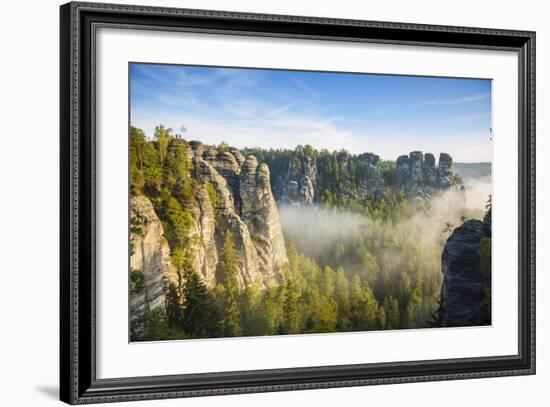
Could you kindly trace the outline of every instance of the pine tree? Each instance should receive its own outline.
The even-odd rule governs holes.
[[[387,328],[386,327],[387,319],[385,309],[383,306],[380,306],[378,310],[377,319],[378,324],[378,328],[382,330]]]
[[[362,287],[360,278],[357,274],[353,279],[350,289],[351,315],[351,320],[354,330],[367,330],[376,329],[377,323],[378,304],[375,298],[372,289],[367,285]]]
[[[236,276],[238,260],[238,254],[235,248],[234,239],[232,233],[228,230],[225,234],[222,252],[222,270],[224,274],[225,296],[225,303],[226,305],[224,321],[225,334],[229,336],[241,336],[240,316],[240,312],[238,299],[239,295],[239,289]]]
[[[399,303],[397,299],[389,296],[384,299],[383,305],[386,315],[386,329],[398,329],[400,325],[400,314]]]
[[[198,337],[215,336],[217,328],[218,322],[214,300],[208,291],[207,288],[193,269],[189,261],[185,261],[183,268],[183,273],[185,281],[183,292],[183,299],[184,307],[181,324],[185,332],[193,337]]]
[[[489,197],[485,207],[486,211],[484,215],[484,222],[488,223],[489,225],[491,224],[492,216],[492,195],[489,195]]]
[[[343,268],[339,267],[336,273],[335,284],[335,299],[338,305],[338,319],[337,326],[339,331],[346,331],[350,329],[350,322],[349,318],[350,312],[349,287],[349,281],[346,276]]]
[[[298,302],[299,294],[296,288],[296,286],[292,279],[288,279],[285,289],[285,299],[283,307],[283,325],[281,330],[283,334],[291,334],[299,332],[299,327]]]
[[[163,124],[159,124],[159,125],[155,127],[155,131],[154,136],[158,143],[159,149],[159,155],[161,167],[163,165],[167,154],[168,145],[172,137],[171,132],[172,134],[172,129],[168,128],[169,129],[165,128]]]
[[[174,283],[170,283],[168,287],[168,291],[166,297],[166,312],[168,323],[170,327],[176,327],[181,325],[182,315],[182,311],[180,297],[177,287]]]

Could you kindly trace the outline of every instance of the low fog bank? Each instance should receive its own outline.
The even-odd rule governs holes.
[[[491,192],[491,180],[489,176],[478,180],[469,180],[465,185],[464,191],[449,190],[426,199],[412,202],[416,209],[411,216],[401,219],[395,223],[380,223],[364,215],[351,213],[336,209],[324,209],[316,206],[312,207],[301,207],[285,205],[279,207],[279,214],[285,237],[290,238],[295,241],[299,249],[307,255],[313,257],[319,257],[327,250],[331,250],[336,244],[345,242],[355,238],[360,234],[364,237],[369,235],[382,233],[389,228],[404,234],[409,238],[417,241],[429,248],[441,247],[453,229],[460,225],[464,219],[481,219],[485,211],[485,207]]]
[[[307,255],[313,257],[319,257],[325,250],[329,249],[339,242],[347,241],[357,234],[367,224],[367,220],[364,216],[347,212],[340,211],[336,209],[324,209],[316,206],[310,207],[303,207],[284,205],[279,208],[279,215],[285,237],[294,240],[298,248]]]
[[[395,227],[402,229],[404,233],[410,233],[423,244],[429,246],[436,244],[443,245],[453,229],[463,224],[465,219],[482,219],[484,215],[486,206],[491,193],[491,176],[473,180],[466,181],[463,191],[452,189],[433,196],[429,201],[428,210],[416,212],[413,216],[398,223]]]

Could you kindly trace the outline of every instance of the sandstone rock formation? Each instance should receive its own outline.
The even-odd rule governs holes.
[[[437,180],[438,175],[437,170],[435,166],[435,156],[431,153],[427,153],[424,155],[423,178],[427,185],[434,188],[437,184],[438,178]]]
[[[196,272],[207,287],[211,288],[224,281],[223,271],[220,266],[223,254],[222,249],[226,233],[231,233],[238,256],[236,277],[240,289],[256,283],[263,288],[284,282],[283,267],[288,262],[284,239],[274,198],[271,189],[269,168],[264,164],[259,164],[255,156],[244,157],[239,150],[223,146],[219,148],[204,145],[200,142],[172,139],[168,149],[183,148],[184,155],[192,165],[189,174],[193,181],[193,198],[179,202],[192,219],[192,226],[187,229],[185,240],[189,243],[184,252]],[[131,239],[132,251],[130,262],[131,271],[139,282],[139,290],[132,291],[130,310],[132,321],[141,316],[145,311],[165,307],[166,293],[170,283],[174,283],[178,288],[182,286],[182,277],[171,260],[169,244],[164,236],[163,226],[149,198],[143,195],[132,195],[130,202]]]
[[[201,156],[202,148],[197,145],[193,147],[195,153],[193,157],[198,182],[203,185],[210,184],[215,188],[217,200],[211,214],[208,207],[213,205],[208,195],[204,193],[199,201],[201,209],[200,213],[201,223],[210,227],[196,230],[204,247],[194,251],[197,265],[204,282],[210,287],[223,280],[218,266],[221,248],[226,230],[232,233],[239,256],[237,279],[239,286],[243,288],[256,282],[264,287],[283,281],[282,268],[287,261],[284,240],[269,180],[269,169],[264,165],[259,166],[255,157],[249,156],[246,160],[238,150],[218,151],[213,148],[206,149]],[[200,267],[201,259],[208,258]]]
[[[438,171],[438,183],[440,188],[445,189],[449,188],[453,184],[454,172],[452,166],[452,159],[450,155],[445,153],[441,153],[439,158]]]
[[[436,170],[435,163],[435,158],[433,154],[429,153],[425,155],[419,151],[413,151],[408,155],[403,155],[398,157],[396,163],[396,171],[399,182],[409,194],[423,193],[425,192],[432,193],[438,190],[445,190],[455,185],[458,181],[453,169],[451,155],[444,153],[440,154],[438,166]]]
[[[490,276],[481,274],[479,249],[481,240],[486,237],[490,237],[490,225],[478,220],[469,220],[455,229],[445,245],[442,255],[442,272],[444,276],[441,292],[441,324],[446,327],[457,326],[474,326],[490,323],[488,319],[488,303],[486,297],[486,289],[490,288]]]
[[[378,155],[368,152],[357,155],[359,161],[366,164],[370,171],[369,171],[368,175],[364,176],[358,180],[358,193],[355,198],[363,200],[380,198],[383,194],[384,182],[380,174],[380,158]]]
[[[315,191],[317,179],[317,164],[315,159],[306,155],[292,157],[288,164],[288,169],[285,174],[276,180],[274,188],[274,193],[277,201],[293,205],[312,205],[315,200]]]
[[[199,249],[196,256],[209,258],[210,262],[203,269],[202,276],[208,287],[220,281],[221,276],[216,276],[217,266],[223,234],[228,230],[232,232],[240,257],[239,272],[237,277],[242,287],[258,282],[264,287],[282,280],[282,267],[287,261],[283,237],[274,198],[271,190],[269,170],[265,164],[259,165],[255,157],[251,156],[245,158],[238,149],[232,147],[223,149],[211,147],[207,148],[194,141],[191,145],[193,152],[193,162],[196,169],[196,180],[204,187],[208,184],[212,185],[216,191],[216,203],[212,202],[204,188],[199,195],[201,223],[208,226],[197,230],[201,237],[200,241],[207,246],[203,254]]]
[[[287,261],[284,239],[276,205],[271,189],[269,167],[265,164],[259,164],[255,156],[248,156],[242,167],[239,192],[242,204],[241,211],[241,217],[249,229],[258,257],[261,276],[265,284],[280,283],[282,276],[281,271],[283,266]]]
[[[325,174],[332,172],[335,168],[324,168],[323,165],[329,165],[326,160],[323,162],[300,151],[291,153],[291,157],[286,164],[286,169],[283,173],[276,176],[273,185],[273,192],[277,203],[295,206],[309,206],[317,204],[322,201],[318,188],[320,180],[319,175],[323,170]],[[356,156],[343,150],[334,154],[335,164],[340,174],[346,174],[345,179],[340,179],[339,183],[332,187],[337,199],[345,198],[362,200],[379,198],[383,195],[384,182],[380,174],[380,157],[370,152],[360,154]],[[361,164],[362,173],[358,178],[355,173],[358,163]],[[355,183],[351,183],[351,179],[355,179]],[[369,171],[365,172],[366,167]]]
[[[130,235],[131,243],[130,272],[135,273],[134,278],[139,274],[143,282],[132,292],[130,304],[130,319],[133,320],[142,315],[145,311],[164,307],[165,300],[164,285],[166,280],[178,279],[170,258],[168,244],[164,236],[164,232],[161,222],[157,216],[151,203],[146,196],[133,196],[130,203],[130,213],[131,231]]]
[[[216,283],[216,268],[219,260],[218,251],[216,244],[216,235],[215,231],[216,227],[215,214],[213,205],[204,186],[196,190],[196,196],[198,205],[192,209],[195,221],[189,237],[191,244],[192,264],[194,269],[208,287],[213,287]]]

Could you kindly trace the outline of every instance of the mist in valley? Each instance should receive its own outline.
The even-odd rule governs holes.
[[[285,205],[279,206],[279,215],[285,237],[293,241],[299,250],[307,256],[318,260],[334,250],[335,246],[349,243],[361,239],[398,239],[411,240],[419,244],[421,248],[427,252],[437,252],[439,258],[444,243],[454,229],[462,224],[467,219],[482,219],[491,190],[491,176],[473,180],[469,180],[462,190],[451,189],[441,193],[414,199],[410,202],[411,208],[409,215],[397,220],[383,221],[364,214],[353,213],[339,209],[316,206],[309,207]],[[400,253],[393,248],[387,253],[376,253],[379,258],[396,257]],[[381,242],[379,251],[387,250]]]

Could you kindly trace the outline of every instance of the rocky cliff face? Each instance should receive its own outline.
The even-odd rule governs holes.
[[[317,180],[317,164],[315,158],[303,155],[293,157],[288,164],[288,168],[285,174],[278,177],[275,182],[274,189],[275,196],[278,202],[294,205],[312,205],[316,197],[315,191]]]
[[[425,192],[432,193],[438,190],[445,190],[456,184],[459,181],[453,169],[451,156],[445,153],[440,153],[438,167],[436,168],[434,155],[430,153],[424,154],[419,151],[414,151],[407,155],[398,156],[396,163],[396,169],[398,180],[404,188],[409,194],[414,194],[420,192]]]
[[[294,153],[288,163],[282,175],[278,175],[274,181],[273,190],[277,203],[295,206],[308,206],[313,205],[321,201],[318,191],[319,177],[320,171],[326,170],[323,163],[314,158],[301,153]],[[339,173],[348,175],[347,179],[341,179],[334,191],[338,199],[343,197],[363,200],[377,198],[382,194],[384,183],[380,175],[380,170],[379,166],[380,160],[379,156],[370,152],[354,156],[345,151],[340,151],[335,157]],[[362,164],[370,170],[368,175],[364,175],[357,180],[357,185],[353,185],[349,179],[354,171],[353,160]],[[336,170],[332,168],[324,173]]]
[[[203,265],[201,274],[207,285],[211,287],[224,279],[219,273],[218,261],[225,231],[230,231],[233,235],[237,249],[240,254],[238,268],[237,279],[241,288],[257,282],[264,287],[281,282],[283,278],[282,268],[287,261],[285,245],[276,205],[271,189],[269,169],[265,164],[259,165],[255,157],[251,155],[245,159],[238,150],[218,151],[211,147],[203,153],[202,148],[195,145],[193,149],[193,157],[194,165],[197,170],[197,181],[204,186],[211,184],[216,192],[216,202],[212,203],[207,193],[199,200],[201,208],[200,215],[202,222],[211,225],[206,229],[197,230],[201,242],[209,242],[209,247],[195,251],[196,262],[200,263],[201,258],[211,258],[210,264]],[[209,206],[213,207],[212,213],[208,210]]]
[[[393,185],[386,185],[381,173],[379,156],[372,153],[363,153],[355,156],[345,151],[335,153],[332,157],[335,162],[327,164],[326,160],[318,160],[299,151],[292,154],[285,168],[273,181],[273,192],[278,203],[296,206],[307,206],[320,202],[322,198],[318,188],[322,183],[323,175],[337,170],[340,175],[339,181],[331,187],[331,192],[335,193],[338,199],[344,198],[364,200],[371,199],[377,199],[383,196],[385,186],[391,186],[404,189],[411,198],[424,193],[430,194],[451,188],[460,182],[453,169],[452,157],[444,152],[440,154],[437,167],[435,156],[430,153],[424,154],[420,151],[414,151],[407,155],[397,157],[396,166],[397,182],[391,181]],[[333,167],[325,168],[328,165]]]
[[[132,281],[139,281],[133,288],[130,304],[130,315],[131,321],[142,315],[145,311],[164,307],[165,301],[164,285],[166,280],[177,280],[177,275],[170,259],[170,252],[167,241],[164,237],[164,232],[161,222],[157,216],[149,199],[143,196],[133,196],[130,203],[130,211],[131,231],[130,236],[131,242],[130,271],[133,275]]]
[[[241,204],[240,214],[251,235],[258,258],[259,268],[263,280],[267,285],[281,282],[281,271],[283,266],[287,261],[284,239],[276,205],[271,189],[269,167],[265,164],[259,164],[255,156],[248,156],[241,169],[239,189]]]
[[[186,157],[192,164],[190,174],[194,183],[193,199],[182,204],[192,218],[192,225],[186,233],[189,246],[185,253],[195,270],[207,287],[212,288],[225,279],[220,266],[223,242],[227,232],[232,234],[238,257],[236,277],[241,289],[257,282],[262,288],[284,281],[283,268],[287,261],[285,245],[274,197],[271,190],[269,168],[264,164],[259,165],[254,156],[244,157],[237,149],[206,146],[198,142],[188,142],[174,138],[168,148],[184,148]],[[164,306],[165,292],[169,283],[174,282],[177,288],[181,286],[181,279],[170,258],[170,249],[164,235],[163,227],[148,197],[140,195],[131,197],[132,241],[134,251],[131,257],[131,268],[144,275],[143,289],[138,293],[132,293],[131,310],[133,320],[147,310]]]
[[[442,271],[444,278],[441,290],[441,307],[442,315],[441,324],[446,327],[457,326],[472,326],[488,324],[488,304],[486,298],[486,291],[490,286],[490,276],[481,274],[479,249],[481,240],[486,237],[490,237],[490,225],[478,220],[469,220],[459,227],[455,229],[445,245],[442,255]]]
[[[363,200],[370,199],[378,199],[383,193],[384,182],[380,175],[380,166],[379,168],[380,158],[378,155],[371,153],[363,153],[358,156],[358,158],[361,162],[365,163],[372,172],[370,176],[364,177],[360,180],[358,198]]]

